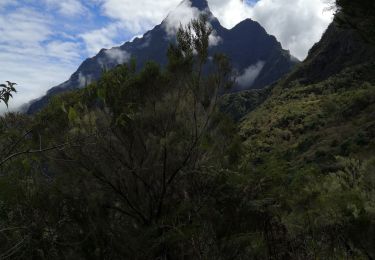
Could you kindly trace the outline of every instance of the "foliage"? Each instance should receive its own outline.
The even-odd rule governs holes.
[[[271,214],[279,219],[277,225],[281,225],[285,230],[281,233],[286,235],[283,240],[291,244],[281,245],[290,255],[286,258],[306,259],[333,258],[373,259],[375,253],[370,245],[374,242],[373,221],[374,184],[372,181],[375,143],[374,142],[375,119],[373,115],[375,100],[375,81],[373,77],[374,63],[366,63],[350,68],[319,83],[303,85],[297,81],[291,82],[288,89],[281,83],[273,88],[271,94],[266,101],[242,120],[240,129],[245,145],[247,167],[259,172],[259,176],[268,177],[270,184],[265,196],[272,196],[277,202],[277,211]]]
[[[13,82],[6,81],[7,84],[0,84],[0,89],[1,87],[0,94],[0,100],[4,102],[8,108],[8,102],[11,97],[13,97],[12,94],[16,92],[16,88],[15,90],[14,85],[16,85],[16,83],[11,83]]]
[[[10,113],[3,116],[0,123],[0,147],[2,162],[0,166],[0,258],[26,259],[375,259],[375,175],[375,83],[373,63],[363,63],[314,84],[304,84],[297,80],[288,83],[280,82],[263,91],[256,91],[220,96],[233,82],[228,58],[216,54],[213,59],[214,68],[205,71],[209,58],[207,50],[210,32],[205,16],[178,31],[176,45],[170,45],[166,69],[151,62],[138,72],[134,61],[117,67],[105,73],[99,81],[85,88],[56,97],[43,111],[33,117]]]
[[[375,18],[375,2],[371,0],[361,0],[357,1],[343,0],[336,0],[336,4],[339,12],[336,18],[339,22],[356,30],[368,41],[373,44],[375,40],[375,32],[374,28]]]

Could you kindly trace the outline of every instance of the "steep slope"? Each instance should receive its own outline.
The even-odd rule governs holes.
[[[321,81],[341,71],[345,68],[362,63],[367,60],[371,60],[375,56],[375,51],[371,44],[364,40],[362,36],[356,30],[348,28],[344,25],[335,22],[330,25],[319,42],[312,47],[307,58],[300,67],[291,74],[286,82],[290,82],[297,79],[306,83],[312,83]]]
[[[238,127],[242,141],[241,152],[242,156],[241,167],[248,176],[252,176],[257,200],[252,205],[261,208],[271,223],[267,228],[279,233],[271,241],[276,253],[275,259],[343,259],[348,257],[354,259],[374,259],[375,225],[374,203],[375,199],[375,112],[375,46],[368,43],[361,33],[349,26],[344,26],[333,23],[329,28],[319,43],[311,50],[308,58],[291,74],[273,86],[267,99],[257,108],[248,105],[250,112],[243,118]],[[260,99],[255,95],[255,102]],[[244,104],[240,99],[237,104]],[[241,112],[241,106],[236,112]]]
[[[185,0],[172,12],[168,16],[162,23],[144,34],[142,38],[136,38],[131,42],[127,42],[121,46],[107,50],[103,49],[95,56],[84,61],[73,75],[65,82],[49,90],[45,96],[36,101],[31,102],[27,112],[32,113],[37,111],[48,103],[51,97],[59,93],[73,89],[83,87],[90,83],[99,79],[102,74],[103,70],[110,69],[118,65],[126,62],[133,58],[136,60],[138,69],[144,66],[147,61],[152,60],[162,65],[166,65],[166,52],[171,41],[173,41],[173,34],[176,29],[176,19],[180,19],[182,13],[190,13],[194,18],[201,13],[207,13],[211,18],[211,24],[215,32],[212,41],[210,51],[213,53],[220,52],[226,54],[231,59],[234,68],[239,74],[239,83],[235,90],[255,88],[261,88],[277,80],[290,71],[297,62],[288,52],[282,49],[281,44],[277,41],[275,37],[268,35],[266,31],[256,22],[249,19],[242,22],[233,28],[229,30],[221,26],[219,22],[210,11],[206,0]]]
[[[373,113],[375,106],[375,47],[367,43],[356,30],[339,26],[334,22],[327,30],[320,41],[311,50],[306,60],[293,72],[271,89],[270,94],[263,104],[249,114],[243,119],[240,130],[251,155],[249,159],[253,163],[258,163],[266,157],[275,156],[295,167],[305,167],[307,162],[318,167],[322,170],[332,170],[336,156],[352,156],[364,159],[372,156],[375,152],[375,118]]]

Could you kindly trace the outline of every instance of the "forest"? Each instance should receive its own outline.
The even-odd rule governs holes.
[[[83,88],[58,95],[37,114],[7,113],[0,117],[0,259],[231,259],[375,259],[375,29],[374,0],[337,0],[333,5],[337,10],[334,22],[336,32],[349,32],[360,40],[361,51],[347,58],[344,53],[327,63],[324,71],[315,63],[330,55],[330,43],[338,38],[328,33],[310,52],[308,58],[291,73],[263,90],[252,90],[227,94],[235,82],[230,60],[219,52],[211,58],[209,51],[209,40],[212,30],[207,24],[207,17],[203,16],[178,29],[176,44],[171,43],[167,53],[168,63],[166,68],[150,61],[139,71],[135,60],[104,72],[101,79]],[[1,85],[0,100],[7,105],[18,85],[10,82]]]

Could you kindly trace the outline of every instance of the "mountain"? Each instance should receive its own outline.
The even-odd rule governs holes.
[[[224,95],[222,102],[222,110],[229,114],[236,121],[240,120],[268,98],[272,99],[272,90],[282,88],[286,89],[294,87],[292,91],[296,91],[299,87],[309,86],[338,78],[335,75],[342,73],[345,75],[345,70],[361,64],[374,61],[375,53],[374,45],[365,38],[356,30],[344,24],[336,17],[335,21],[331,23],[323,35],[320,41],[315,44],[309,51],[307,58],[295,68],[292,72],[288,74],[279,82],[264,89],[258,90],[250,90]]]
[[[371,13],[375,23],[375,8],[368,8],[374,0],[337,0],[348,21],[333,22],[305,60],[289,74],[263,89],[253,89],[216,96],[228,80],[225,65],[218,72],[196,75],[191,68],[198,63],[189,64],[181,54],[186,45],[180,45],[169,57],[175,64],[163,70],[155,64],[148,64],[139,72],[124,66],[116,66],[89,87],[62,95],[35,116],[30,117],[17,113],[7,113],[1,119],[0,145],[3,151],[0,162],[0,188],[1,258],[26,259],[324,259],[375,259],[375,30],[365,22]],[[265,61],[256,61],[250,69],[266,68]],[[246,27],[250,21],[243,21],[236,30]],[[119,61],[128,60],[128,55],[117,55]],[[360,10],[352,9],[358,5]]]
[[[54,95],[77,88],[81,88],[94,81],[99,79],[104,69],[110,69],[119,64],[125,63],[133,57],[136,61],[138,70],[148,61],[152,60],[164,66],[167,62],[166,53],[169,45],[173,38],[177,28],[175,26],[183,16],[187,23],[191,18],[196,17],[201,13],[206,13],[210,18],[210,22],[214,32],[211,42],[210,53],[225,53],[231,60],[233,67],[238,73],[236,90],[262,88],[278,79],[290,71],[298,61],[287,51],[282,49],[281,45],[274,36],[268,35],[264,28],[256,22],[248,19],[241,22],[231,29],[224,28],[211,12],[206,0],[185,0],[160,23],[141,37],[125,43],[121,46],[110,49],[102,49],[96,56],[86,59],[72,75],[69,80],[49,90],[46,95],[37,100],[30,103],[26,113],[32,114],[44,107]]]
[[[259,94],[250,91],[243,100],[244,93],[228,95],[225,99],[224,110],[229,112],[234,119],[240,121],[240,131],[250,154],[249,160],[260,167],[267,162],[260,158],[278,158],[279,162],[291,164],[290,171],[297,169],[301,170],[308,165],[324,172],[331,171],[337,171],[337,157],[359,158],[366,160],[375,154],[375,118],[374,114],[375,106],[375,45],[364,38],[357,28],[340,24],[336,19],[328,28],[318,43],[310,50],[307,58],[291,73],[269,88],[265,89]],[[248,104],[250,96],[252,104]]]
[[[372,44],[365,40],[361,34],[356,30],[348,28],[340,23],[337,20],[330,24],[325,33],[323,34],[322,39],[311,48],[305,61],[292,73],[288,77],[287,83],[296,80],[307,83],[319,82],[328,78],[331,76],[340,72],[344,69],[371,60],[375,55],[375,50]]]

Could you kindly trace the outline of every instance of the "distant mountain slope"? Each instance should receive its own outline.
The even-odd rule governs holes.
[[[99,79],[104,69],[110,69],[119,64],[125,63],[131,58],[135,58],[137,63],[137,67],[141,68],[147,61],[152,60],[162,65],[166,65],[166,52],[172,39],[171,29],[173,34],[173,19],[179,18],[181,11],[187,11],[182,9],[190,8],[190,12],[196,15],[203,12],[207,13],[211,18],[211,24],[215,32],[210,50],[213,53],[220,52],[226,54],[231,59],[234,68],[238,73],[238,85],[235,90],[255,88],[261,88],[277,80],[284,75],[289,72],[298,61],[290,55],[288,51],[282,49],[281,45],[274,36],[268,35],[266,31],[256,22],[249,19],[243,21],[233,28],[229,30],[221,26],[219,22],[210,11],[206,0],[185,0],[172,12],[168,16],[163,22],[144,34],[142,38],[136,38],[131,42],[127,42],[121,46],[110,49],[103,49],[95,56],[84,61],[73,75],[65,82],[49,90],[46,95],[35,101],[31,102],[26,113],[34,113],[39,110],[47,104],[52,96],[62,92],[77,88],[83,87],[91,82]]]
[[[375,46],[368,43],[356,30],[341,26],[334,22],[329,27],[319,43],[311,49],[306,60],[302,63],[290,74],[269,89],[269,95],[260,106],[255,109],[250,106],[249,113],[242,119],[240,127],[241,134],[248,149],[249,161],[258,164],[265,158],[274,156],[286,161],[295,169],[309,165],[313,168],[317,166],[322,170],[334,170],[336,156],[352,156],[365,159],[375,154],[375,119],[374,115],[375,103]],[[235,115],[240,114],[241,110],[237,109]],[[240,107],[241,103],[237,102]]]

